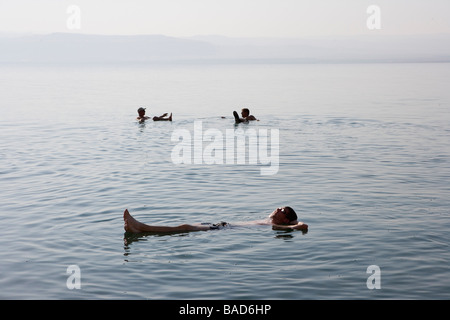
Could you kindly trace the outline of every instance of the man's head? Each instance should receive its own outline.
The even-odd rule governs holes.
[[[146,109],[142,107],[140,107],[137,111],[140,117],[146,116],[145,115]]]
[[[242,118],[243,116],[244,118],[249,116],[250,114],[250,112],[248,108],[243,108],[241,111]]]
[[[272,223],[274,224],[283,225],[291,225],[296,224],[298,223],[297,218],[298,218],[296,212],[290,207],[281,207],[274,210],[269,217],[270,218]]]

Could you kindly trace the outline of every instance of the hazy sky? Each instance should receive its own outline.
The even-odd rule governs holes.
[[[293,37],[351,35],[375,32],[382,34],[413,34],[450,33],[450,0],[297,0],[69,0],[0,0],[0,33],[34,33],[71,32],[93,34],[161,34],[177,37],[214,34],[235,37]],[[376,5],[380,8],[381,30],[368,30],[366,23],[369,16],[366,9],[371,5]],[[79,29],[68,28],[67,20],[74,18],[73,12],[66,12],[71,5],[76,5],[80,13],[76,18],[79,23]]]

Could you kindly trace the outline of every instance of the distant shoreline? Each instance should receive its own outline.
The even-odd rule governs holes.
[[[450,34],[407,36],[384,36],[378,35],[335,37],[322,37],[297,39],[249,38],[242,39],[217,36],[201,36],[186,38],[177,38],[160,35],[117,36],[111,35],[94,35],[67,33],[54,33],[43,35],[0,35],[0,63],[144,63],[215,64],[267,64],[366,63],[443,63],[450,62]]]

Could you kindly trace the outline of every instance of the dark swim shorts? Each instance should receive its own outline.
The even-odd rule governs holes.
[[[229,224],[227,222],[223,222],[223,221],[221,222],[216,224],[206,223],[202,223],[202,225],[209,225],[210,229],[210,230],[214,230],[221,229],[227,227],[229,227]]]

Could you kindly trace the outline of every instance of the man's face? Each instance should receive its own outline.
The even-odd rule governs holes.
[[[274,210],[270,216],[270,218],[272,221],[272,223],[281,225],[286,224],[290,223],[289,222],[283,210],[285,209],[283,208],[278,208]]]
[[[280,225],[284,225],[293,224],[297,223],[297,221],[290,221],[287,217],[287,211],[288,209],[284,207],[280,207],[280,208],[275,209],[270,216],[269,216],[272,221],[272,223]]]

